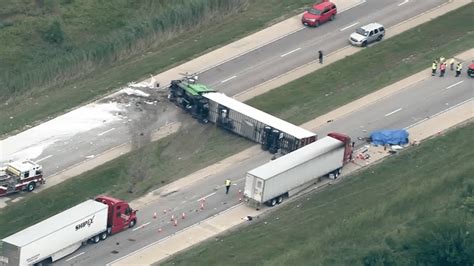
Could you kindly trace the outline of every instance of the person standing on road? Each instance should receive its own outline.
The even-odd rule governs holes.
[[[432,76],[435,76],[436,74],[436,73],[438,66],[438,62],[435,60],[433,60],[432,67]]]
[[[322,64],[323,64],[323,53],[320,49],[318,52],[319,63]]]
[[[452,58],[450,60],[450,70],[453,71],[454,71],[454,68],[455,60],[456,59]]]
[[[229,192],[229,190],[231,185],[231,181],[230,179],[227,179],[225,180],[226,194],[230,193]]]
[[[445,73],[446,69],[446,63],[441,63],[440,66],[440,77],[443,77]]]
[[[454,77],[459,77],[460,73],[461,75],[462,67],[462,62],[458,62],[457,66],[456,67],[456,76]]]

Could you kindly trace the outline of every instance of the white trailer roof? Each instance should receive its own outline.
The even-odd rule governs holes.
[[[26,161],[15,161],[7,164],[7,165],[12,167],[20,171],[20,172],[24,172],[29,171],[33,169],[39,169],[40,167],[40,165],[39,165],[34,162],[29,160],[24,160]]]
[[[315,136],[316,134],[303,128],[299,127],[255,108],[234,99],[222,93],[206,93],[202,96],[218,103],[246,116],[250,117],[267,125],[273,128],[275,128],[299,139]]]
[[[265,180],[269,179],[273,177],[297,166],[311,159],[319,156],[327,152],[338,148],[345,145],[344,143],[334,138],[327,136],[313,143],[307,145],[281,157],[256,168],[248,172],[248,173],[261,179]]]
[[[36,224],[29,227],[21,231],[7,237],[3,241],[19,247],[23,247],[60,229],[70,225],[76,223],[92,214],[108,208],[108,206],[99,202],[92,200],[88,200],[75,206]]]

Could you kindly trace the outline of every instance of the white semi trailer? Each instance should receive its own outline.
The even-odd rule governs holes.
[[[274,206],[282,202],[285,197],[289,197],[298,192],[308,184],[318,178],[326,175],[330,175],[337,179],[344,164],[351,160],[352,152],[352,145],[350,137],[339,133],[330,133],[325,137],[277,159],[271,161],[248,172],[246,176],[244,195],[250,204],[266,204],[270,206]]]
[[[0,242],[0,265],[9,265],[22,266],[38,264],[41,265],[47,265],[60,259],[74,252],[83,244],[89,241],[95,243],[106,239],[109,234],[114,234],[136,224],[136,210],[132,210],[129,206],[127,202],[107,196],[100,196],[93,200],[88,200],[6,238]]]

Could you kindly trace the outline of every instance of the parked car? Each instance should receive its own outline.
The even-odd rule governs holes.
[[[382,40],[385,34],[385,31],[384,26],[378,23],[371,23],[369,24],[364,26],[356,29],[356,31],[350,35],[349,40],[352,45],[364,47],[373,42]]]
[[[302,23],[307,26],[312,26],[317,27],[321,24],[330,20],[334,20],[337,13],[337,8],[335,4],[329,1],[324,1],[320,3],[316,3],[303,14],[302,19]]]
[[[474,77],[474,62],[473,62],[468,66],[467,71],[467,75],[470,77]]]

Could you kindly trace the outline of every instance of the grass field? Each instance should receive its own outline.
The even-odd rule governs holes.
[[[138,197],[151,188],[156,188],[219,160],[228,155],[236,153],[250,146],[249,142],[224,133],[210,126],[191,125],[188,129],[152,144],[147,150],[141,150],[123,157],[50,189],[46,192],[38,195],[27,195],[26,199],[0,210],[0,237],[16,231],[69,207],[82,200],[100,193],[104,193],[129,199]],[[352,66],[358,66],[366,61],[368,50],[379,56],[371,65],[373,69],[389,77],[375,79],[374,83],[381,86],[388,82],[397,80],[428,67],[430,59],[442,54],[448,57],[471,47],[473,42],[472,26],[468,23],[474,4],[444,16],[347,58]],[[299,85],[294,89],[311,96],[300,100],[299,94],[288,94],[289,86],[277,89],[252,101],[252,104],[261,109],[275,113],[294,122],[304,122],[329,110],[345,104],[379,88],[369,82],[364,83],[359,80],[374,80],[372,71],[360,70],[360,74],[354,75],[355,69],[347,67],[341,69],[338,62],[313,73],[294,83]],[[152,156],[146,157],[150,166],[150,178],[138,184],[134,193],[128,193],[126,188],[129,181],[127,170],[127,162],[132,161],[143,152],[151,152]],[[327,87],[333,88],[331,100],[324,97],[325,91],[315,89],[311,80],[320,78],[322,70],[328,73],[334,72],[346,78],[341,81],[337,78],[328,81]],[[412,44],[411,39],[415,37],[422,42],[428,43],[438,35],[444,35],[443,44],[429,49],[423,46]],[[400,64],[386,71],[391,62],[398,62],[412,57],[428,63],[413,63],[407,66]],[[446,23],[454,23],[465,30],[463,35],[454,30],[442,26]],[[305,112],[302,118],[294,115],[294,106],[300,106]],[[308,102],[320,101],[320,97],[331,103],[322,102],[310,105]],[[283,107],[277,112],[274,108],[278,102]],[[341,95],[343,90],[351,90],[346,93],[352,97]],[[198,143],[193,141],[197,135],[201,136]],[[182,157],[178,165],[175,158]],[[68,200],[64,200],[64,195],[69,195]],[[33,212],[28,211],[37,209],[41,206],[40,210]],[[348,84],[355,84],[350,88]],[[187,151],[194,151],[190,155]],[[282,97],[286,98],[283,102]]]
[[[418,147],[408,150],[381,163],[364,170],[344,181],[321,192],[304,196],[271,214],[255,220],[251,226],[242,228],[230,234],[210,240],[188,251],[161,265],[255,265],[471,265],[474,259],[474,167],[472,160],[474,153],[473,133],[474,128],[472,124],[431,140]]]
[[[0,106],[0,135],[11,133],[33,123],[44,120],[96,98],[129,82],[139,80],[151,74],[157,74],[207,51],[230,42],[302,10],[312,0],[187,0],[165,1],[108,1],[78,0],[24,1],[0,0],[0,59],[0,99],[6,103]],[[44,41],[44,35],[50,31],[62,31],[65,39],[60,43]],[[60,30],[54,28],[55,22],[59,23]],[[34,3],[44,3],[41,8]],[[51,38],[58,38],[55,33]]]

